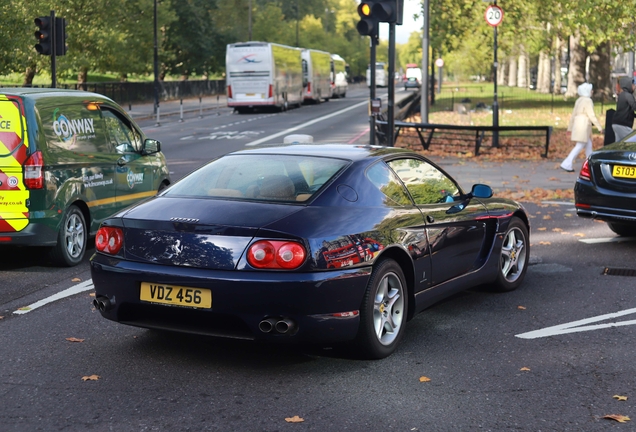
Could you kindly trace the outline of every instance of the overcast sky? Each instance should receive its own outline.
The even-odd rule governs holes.
[[[421,16],[421,0],[404,0],[403,23],[401,26],[396,26],[396,43],[399,44],[406,43],[410,35],[413,31],[420,31],[423,24],[423,20]],[[388,29],[389,25],[385,23],[381,23],[380,28],[380,38],[388,41]],[[413,14],[419,14],[420,16],[417,21],[413,20]]]

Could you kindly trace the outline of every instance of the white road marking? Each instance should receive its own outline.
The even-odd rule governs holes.
[[[93,289],[94,287],[92,279],[88,280],[80,283],[67,289],[41,300],[15,311],[13,311],[13,314],[25,314],[52,302],[86,291]]]
[[[575,203],[571,202],[553,201],[542,201],[542,204],[561,205],[566,205],[571,206]]]
[[[612,237],[610,238],[606,238],[584,239],[579,239],[579,241],[588,244],[611,243],[616,243],[629,242],[636,241],[636,237]]]
[[[602,329],[606,328],[617,327],[636,324],[636,320],[614,322],[610,323],[591,325],[586,325],[595,322],[617,318],[625,315],[636,314],[636,308],[626,310],[617,312],[584,319],[568,323],[558,325],[516,335],[516,337],[526,339],[532,339],[557,335],[594,330]]]
[[[342,110],[334,112],[328,115],[321,117],[315,119],[305,123],[269,136],[263,138],[246,144],[246,146],[255,146],[281,136],[286,135],[298,130],[320,122],[333,117],[340,115],[345,112],[358,108],[362,106],[368,105],[368,101],[367,100],[351,106]]]

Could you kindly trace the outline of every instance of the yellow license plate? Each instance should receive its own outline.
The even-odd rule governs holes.
[[[207,289],[195,288],[153,283],[141,282],[140,300],[150,302],[189,307],[198,308],[211,308],[212,304],[212,296],[211,291]]]
[[[247,98],[248,97],[252,97],[256,95],[255,93],[246,93]]]
[[[636,167],[632,166],[628,166],[616,165],[613,168],[612,173],[613,177],[628,178],[636,178]]]

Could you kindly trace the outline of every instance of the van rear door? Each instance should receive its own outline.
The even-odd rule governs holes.
[[[23,165],[27,159],[28,144],[26,119],[24,115],[22,102],[19,98],[0,94],[0,232],[14,232],[23,230],[29,224],[27,203],[29,198],[29,191],[25,186],[23,176]]]

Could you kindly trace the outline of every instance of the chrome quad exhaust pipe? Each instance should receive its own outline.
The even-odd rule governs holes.
[[[287,317],[268,317],[259,322],[259,330],[264,333],[289,334],[294,333],[297,327],[295,322],[291,319]]]
[[[99,296],[94,299],[92,303],[95,308],[101,312],[104,312],[109,310],[113,308],[115,303],[115,301],[114,296],[112,300],[107,297],[103,296]]]

